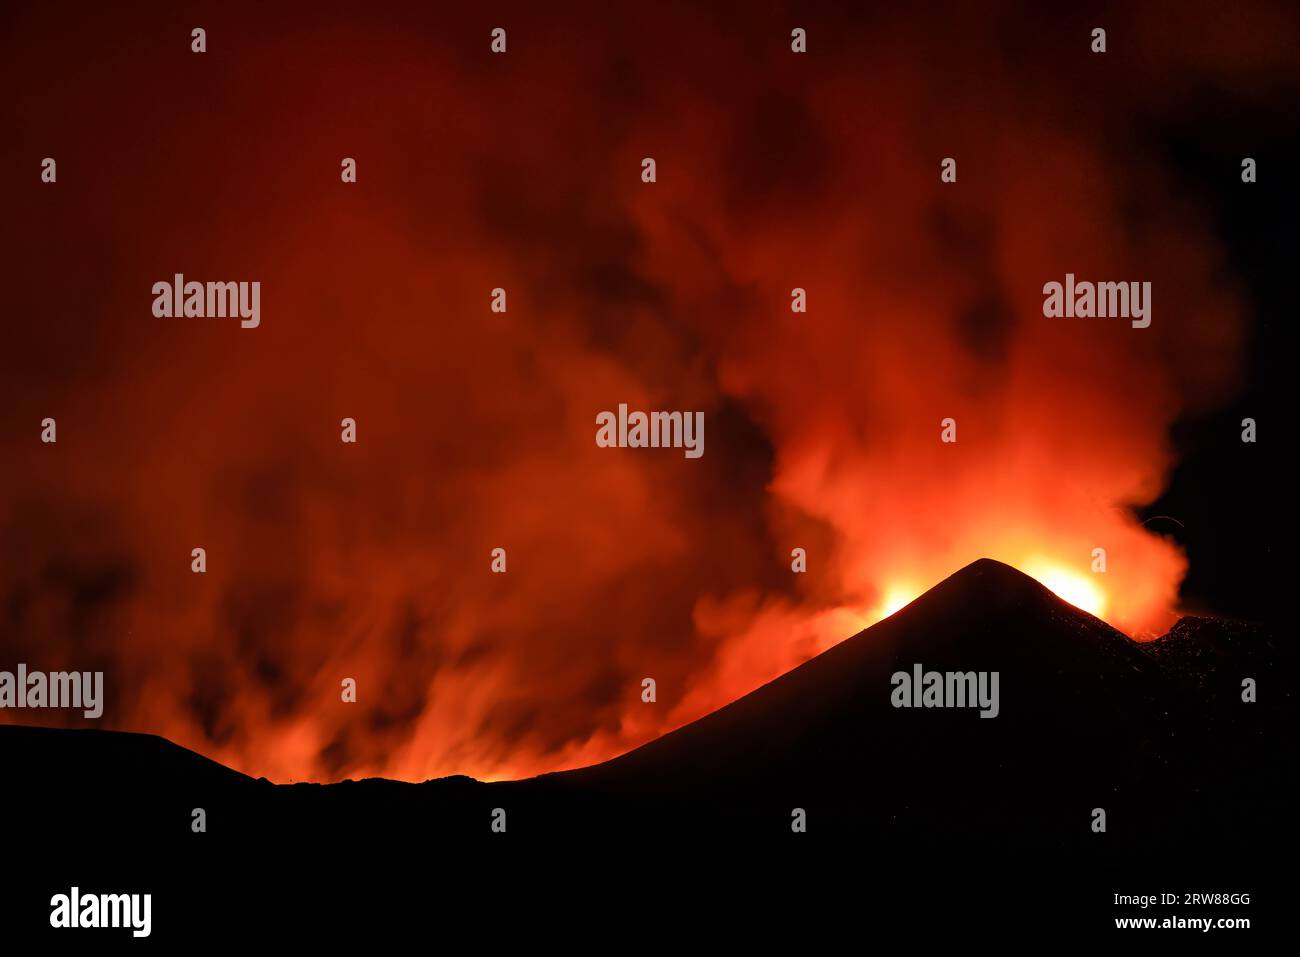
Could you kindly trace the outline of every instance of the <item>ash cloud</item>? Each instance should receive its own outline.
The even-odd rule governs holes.
[[[1081,563],[1098,543],[1115,557],[1111,621],[1138,633],[1169,615],[1185,563],[1171,544],[1136,526],[1123,507],[1155,497],[1172,463],[1165,431],[1181,410],[1230,396],[1249,317],[1201,205],[1150,141],[1163,118],[1181,122],[1206,84],[1257,106],[1289,93],[1294,10],[1262,4],[1240,19],[1194,3],[1178,36],[1143,12],[1107,11],[1113,53],[1091,59],[1078,17],[1040,22],[1020,7],[853,16],[836,6],[768,7],[733,22],[682,4],[619,12],[592,4],[557,19],[522,6],[503,10],[511,53],[489,61],[483,24],[411,5],[360,22],[235,6],[208,15],[210,54],[189,54],[181,14],[129,31],[106,11],[65,20],[57,4],[12,14],[0,51],[8,86],[2,171],[16,191],[2,253],[13,267],[1,388],[4,660],[107,672],[105,726],[160,733],[244,771],[278,780],[531,774],[606,758],[724,704],[877,618],[892,589],[923,589],[975,557]],[[706,412],[710,445],[703,460],[595,448],[594,414],[620,403]],[[150,284],[174,273],[262,281],[263,321],[257,330],[150,317]],[[1066,273],[1155,283],[1152,329],[1043,320],[1040,285]],[[36,182],[42,155],[59,158],[57,187]],[[58,445],[40,446],[36,422],[58,417]],[[791,26],[809,29],[810,54],[789,53]],[[958,445],[937,442],[941,417],[959,420]],[[941,157],[958,158],[959,184],[939,184]],[[791,547],[809,549],[809,574],[790,574]],[[358,158],[356,186],[338,183],[341,157]],[[357,418],[358,445],[339,443],[341,417]],[[509,313],[488,312],[489,290],[507,288]],[[809,290],[809,313],[789,313],[792,287]],[[659,183],[639,182],[641,157],[658,159]],[[506,576],[487,572],[495,546],[509,550]],[[208,549],[208,573],[188,571],[194,546]],[[357,704],[339,702],[341,678],[358,680]],[[640,702],[641,678],[657,679],[659,703]]]

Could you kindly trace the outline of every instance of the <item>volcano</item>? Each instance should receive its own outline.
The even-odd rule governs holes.
[[[0,727],[0,753],[11,774],[5,795],[19,842],[30,841],[43,858],[65,856],[80,868],[128,860],[141,869],[162,859],[210,868],[275,847],[282,859],[299,860],[308,848],[426,846],[460,861],[495,859],[504,846],[560,851],[569,863],[612,846],[681,846],[682,841],[784,854],[805,846],[838,855],[853,847],[896,856],[901,848],[987,860],[1013,852],[1062,854],[1074,861],[1172,859],[1195,833],[1195,853],[1202,862],[1239,858],[1241,848],[1275,847],[1285,833],[1296,773],[1283,730],[1295,716],[1286,688],[1294,669],[1267,631],[1256,626],[1186,618],[1165,638],[1143,645],[1060,599],[1037,581],[999,562],[981,559],[956,573],[893,615],[712,714],[602,765],[495,784],[458,776],[414,784],[372,779],[356,782],[278,785],[240,774],[154,736],[100,731]],[[891,701],[892,677],[920,667],[928,672],[998,674],[999,706],[991,721],[970,707],[899,708]],[[1247,677],[1258,681],[1259,701],[1244,702],[1239,690]],[[194,808],[204,809],[206,832],[191,828]]]
[[[127,830],[166,842],[188,833],[191,810],[202,806],[212,822],[237,821],[240,835],[345,832],[423,832],[447,841],[490,838],[485,809],[505,808],[511,832],[539,840],[548,834],[685,833],[702,827],[712,836],[789,835],[794,809],[803,809],[811,835],[820,829],[879,840],[1087,845],[1094,808],[1106,811],[1107,830],[1139,844],[1175,840],[1189,815],[1228,840],[1252,815],[1205,814],[1230,780],[1232,792],[1266,798],[1289,771],[1277,730],[1292,704],[1277,676],[1291,673],[1265,629],[1185,618],[1165,639],[1139,644],[1010,567],[985,558],[961,570],[894,614],[722,709],[611,761],[516,782],[483,783],[459,776],[412,784],[373,779],[329,785],[277,785],[249,778],[153,736],[113,732],[1,727],[0,751],[17,776],[8,797],[39,834],[64,813],[104,818],[96,832]],[[963,708],[914,709],[893,707],[891,676],[921,667],[930,672],[998,674],[1001,703],[993,721]],[[1240,684],[1251,676],[1266,686],[1259,702],[1242,702]]]

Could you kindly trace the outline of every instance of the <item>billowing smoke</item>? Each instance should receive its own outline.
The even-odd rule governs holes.
[[[450,15],[419,5],[368,23],[264,11],[182,11],[128,32],[109,12],[65,22],[55,6],[11,14],[0,47],[11,92],[4,105],[9,305],[0,395],[0,666],[106,671],[105,727],[157,732],[242,770],[279,780],[529,774],[604,759],[721,705],[865,626],[981,555],[1013,563],[1132,635],[1157,633],[1172,621],[1185,562],[1175,545],[1139,525],[1130,508],[1157,497],[1173,463],[1166,433],[1175,416],[1231,396],[1249,317],[1202,207],[1160,147],[1160,123],[1185,121],[1205,84],[1247,100],[1289,65],[1285,7],[1168,36],[1162,24],[1111,10],[1107,55],[1088,52],[1089,21],[1037,23],[1016,5],[990,13],[823,15],[773,7],[737,19],[664,4],[630,13],[596,4],[559,19],[528,11]],[[198,280],[261,281],[261,325],[151,316],[151,285],[178,272]],[[705,412],[706,453],[597,448],[595,416],[618,407]],[[1043,285],[1070,273],[1082,280],[1151,282],[1152,323],[1043,317]],[[4,711],[0,720],[60,723],[62,714]],[[507,27],[508,54],[488,54],[488,30]],[[189,28],[207,26],[208,53],[189,52]],[[39,183],[41,157],[58,158],[57,184]],[[791,27],[808,29],[808,55],[790,53]],[[44,417],[58,420],[57,444],[38,441]],[[342,158],[357,159],[357,183],[340,183]],[[207,549],[207,573],[191,573],[192,548]],[[340,442],[342,418],[356,419],[358,442]],[[791,549],[806,549],[807,573],[791,572]],[[956,183],[940,182],[942,158],[956,159]],[[792,289],[806,289],[807,312],[791,312]],[[489,570],[496,547],[507,550],[506,574]],[[641,182],[643,158],[655,158],[657,182]],[[507,312],[488,309],[496,287],[506,289]],[[643,678],[655,678],[658,701],[642,702]],[[357,703],[339,700],[347,677],[357,681]]]

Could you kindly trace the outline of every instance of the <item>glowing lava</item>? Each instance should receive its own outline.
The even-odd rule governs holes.
[[[1105,618],[1108,607],[1107,595],[1095,581],[1081,573],[1044,561],[1035,561],[1027,564],[1022,570],[1045,586],[1063,600],[1099,618]]]
[[[923,590],[910,586],[902,586],[896,585],[888,588],[885,592],[884,598],[873,620],[878,620],[889,617],[913,601],[921,594]]]
[[[1087,575],[1046,559],[1032,559],[1019,566],[1025,573],[1038,581],[1063,600],[1099,618],[1105,618],[1109,607],[1108,595],[1099,584]],[[883,598],[873,611],[864,618],[864,626],[890,617],[921,595],[925,589],[903,584],[892,584],[884,589]]]

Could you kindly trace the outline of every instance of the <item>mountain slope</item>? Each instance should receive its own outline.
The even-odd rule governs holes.
[[[1152,695],[1158,688],[1158,666],[1130,639],[1084,612],[1066,604],[1033,579],[1001,563],[985,559],[964,568],[891,617],[850,638],[727,707],[621,757],[576,775],[593,782],[634,773],[668,775],[724,766],[734,769],[765,767],[813,749],[824,759],[847,758],[863,750],[862,736],[908,738],[950,734],[984,736],[1036,724],[1049,715],[1059,732],[1085,727],[1091,731],[1128,727],[1152,710]],[[974,711],[896,709],[890,704],[891,675],[919,664],[927,671],[998,671],[1001,710],[996,718],[978,720]]]
[[[800,807],[840,833],[868,833],[878,839],[983,835],[992,841],[1027,830],[1054,841],[1086,838],[1090,809],[1141,790],[1149,801],[1164,799],[1152,790],[1148,763],[1181,754],[1177,722],[1169,703],[1178,695],[1157,662],[1126,636],[1057,597],[1033,579],[1001,563],[983,559],[958,572],[897,613],[719,711],[603,765],[541,778],[537,784],[560,795],[598,794],[609,806],[655,803],[654,819],[674,830],[700,806],[725,807],[736,834],[756,827],[788,830],[793,808]],[[998,715],[981,719],[978,708],[894,708],[891,676],[919,665],[925,671],[998,673]]]
[[[493,840],[488,821],[494,808],[506,809],[515,840],[608,841],[617,835],[788,839],[796,809],[804,811],[812,834],[890,843],[986,846],[1096,846],[1093,809],[1106,810],[1109,833],[1132,848],[1184,841],[1188,827],[1209,828],[1225,845],[1248,837],[1295,778],[1277,705],[1255,709],[1226,694],[1211,708],[1204,699],[1202,683],[1237,684],[1242,641],[1217,643],[1215,654],[1193,654],[1170,639],[1143,647],[1006,565],[983,559],[958,572],[897,613],[715,713],[602,765],[523,781],[486,784],[459,777],[415,785],[384,781],[278,786],[245,777],[151,736],[0,727],[0,758],[10,773],[6,797],[31,834],[48,835],[73,816],[95,835],[124,834],[137,844],[168,846],[187,836],[192,808],[204,807],[213,829],[252,840],[429,841],[444,846]],[[997,717],[981,718],[978,708],[894,708],[893,673],[923,671],[998,673]]]

